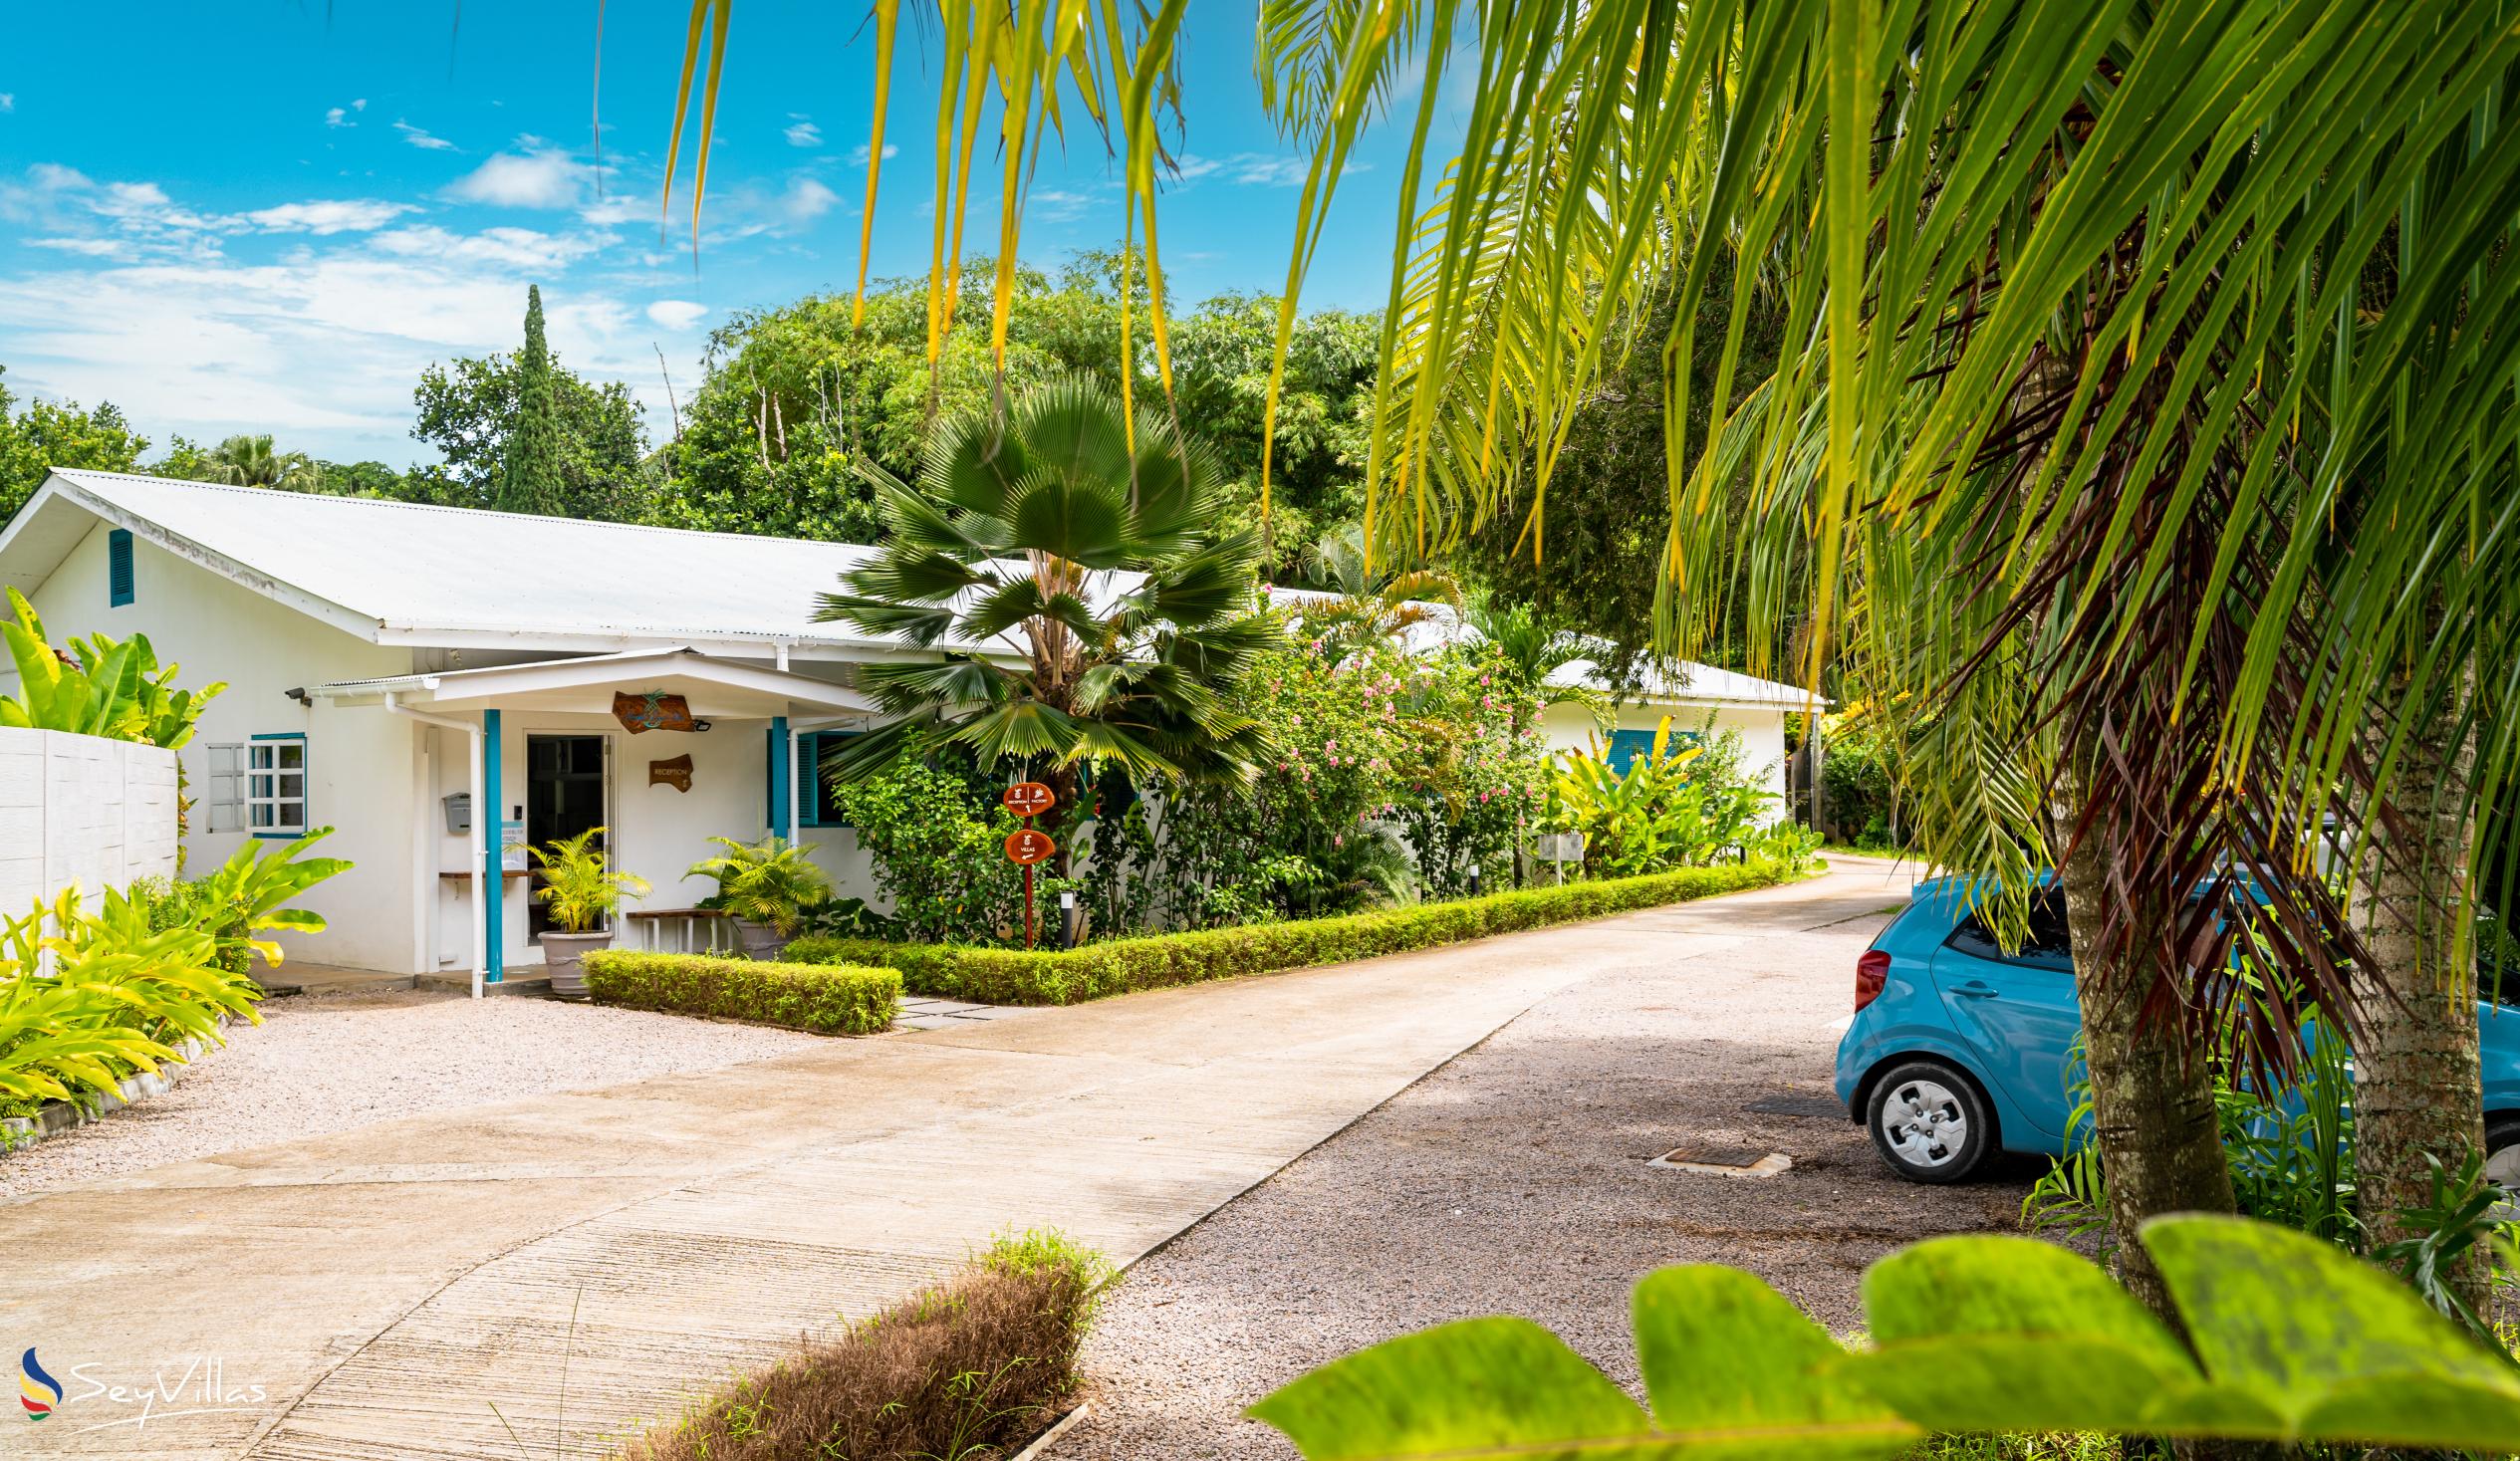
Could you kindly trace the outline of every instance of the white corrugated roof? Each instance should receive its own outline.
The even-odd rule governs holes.
[[[1628,699],[1650,703],[1777,706],[1800,711],[1813,702],[1804,688],[1690,661],[1667,659],[1644,664],[1639,683],[1628,691]],[[1400,644],[1413,654],[1430,653],[1450,643],[1477,643],[1482,634],[1446,604],[1411,601],[1419,618],[1400,632]],[[1615,687],[1592,657],[1569,660],[1547,675],[1547,683],[1563,687],[1584,687],[1608,693]],[[1297,607],[1334,602],[1342,596],[1320,590],[1272,587],[1269,602]],[[1608,652],[1606,641],[1589,640]]]
[[[565,638],[599,635],[652,641],[756,639],[835,643],[866,642],[844,626],[811,620],[817,595],[838,589],[839,576],[874,553],[866,546],[634,526],[189,482],[116,473],[62,469],[52,480],[179,540],[243,572],[332,605],[398,641],[423,642],[431,631]]]

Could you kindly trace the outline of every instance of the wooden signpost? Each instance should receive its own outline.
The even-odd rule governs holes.
[[[1025,927],[1027,951],[1035,944],[1035,866],[1051,857],[1057,850],[1052,837],[1029,826],[1007,836],[1003,846],[1009,859],[1024,868]],[[1051,809],[1056,797],[1048,785],[1025,781],[1010,787],[1002,794],[1001,803],[1018,818],[1029,819]]]

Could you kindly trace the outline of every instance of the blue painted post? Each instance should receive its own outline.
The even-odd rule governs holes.
[[[794,835],[791,823],[793,755],[788,718],[780,716],[772,719],[769,734],[769,791],[770,805],[769,826],[773,838],[788,840]]]
[[[505,885],[503,875],[503,825],[504,807],[501,774],[501,715],[498,709],[483,710],[483,806],[474,809],[484,833],[484,870],[482,915],[485,934],[485,984],[496,985],[503,981],[504,950],[502,928]]]

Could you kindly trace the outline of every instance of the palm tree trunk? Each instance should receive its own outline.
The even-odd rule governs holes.
[[[2408,731],[2388,800],[2400,812],[2400,820],[2378,819],[2355,881],[2355,917],[2368,956],[2352,970],[2353,991],[2361,1017],[2354,1096],[2360,1215],[2374,1246],[2416,1235],[2402,1214],[2427,1202],[2432,1188],[2427,1154],[2452,1169],[2483,1145],[2479,1035],[2471,963],[2459,933],[2473,828],[2466,807],[2474,749],[2456,705]],[[2490,1281],[2480,1250],[2454,1275],[2463,1297],[2483,1313]]]
[[[2058,868],[2073,948],[2098,1145],[2106,1173],[2121,1281],[2172,1329],[2184,1333],[2161,1278],[2137,1236],[2143,1220],[2168,1212],[2234,1212],[2234,1196],[2220,1136],[2208,1063],[2201,1054],[2188,1051],[2174,1023],[2141,1017],[2143,974],[2102,944],[2112,854],[2098,835],[2086,835]],[[2065,849],[2079,820],[2079,786],[2068,786],[2051,815],[2058,848]],[[2123,940],[2141,949],[2149,940]]]

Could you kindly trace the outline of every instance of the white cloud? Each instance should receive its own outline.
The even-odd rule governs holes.
[[[404,121],[398,120],[391,124],[395,129],[403,134],[404,140],[413,146],[429,150],[457,150],[456,145]]]
[[[579,234],[557,235],[517,227],[494,227],[475,234],[458,234],[434,225],[417,225],[376,234],[372,244],[382,253],[406,259],[430,259],[514,269],[540,274],[553,272],[599,251],[609,240],[605,237]]]
[[[710,313],[708,307],[694,302],[678,300],[659,300],[648,305],[645,314],[650,321],[668,330],[678,332],[688,330]]]
[[[867,165],[871,158],[871,146],[867,143],[860,143],[853,149],[852,158],[854,164],[862,167]],[[889,160],[898,154],[899,148],[895,145],[888,143],[882,149],[882,159]]]
[[[246,218],[266,232],[299,232],[325,236],[346,232],[365,232],[378,229],[403,213],[414,211],[414,205],[370,199],[366,200],[323,200],[279,205],[246,213]]]
[[[302,244],[274,263],[245,264],[223,257],[126,263],[104,257],[0,276],[0,337],[10,341],[11,385],[52,397],[115,401],[161,445],[170,431],[210,441],[244,429],[276,431],[291,445],[348,461],[370,456],[398,461],[425,451],[409,440],[411,388],[424,365],[453,357],[517,349],[528,282],[556,258],[575,255],[586,242],[501,229],[474,236],[410,228],[366,239]],[[591,287],[541,275],[553,348],[571,367],[599,379],[628,380],[660,423],[666,408],[650,349],[654,329],[638,308]],[[675,375],[698,377],[698,350],[667,346]]]
[[[808,148],[817,148],[822,145],[823,139],[819,126],[809,119],[800,114],[790,114],[792,123],[784,129],[784,135],[791,145]]]
[[[840,202],[838,194],[818,180],[808,177],[797,177],[778,201],[778,211],[790,226],[802,226],[829,211]]]
[[[350,108],[355,112],[364,113],[368,105],[368,100],[364,98],[355,99]]]
[[[562,151],[549,149],[495,155],[445,189],[450,199],[498,206],[549,209],[572,207],[579,201],[591,177],[591,170]]]
[[[325,118],[327,126],[337,128],[355,126],[356,123],[348,120],[348,114],[343,107],[328,108]]]
[[[1179,156],[1173,169],[1176,179],[1184,183],[1219,174],[1226,181],[1244,186],[1293,187],[1301,185],[1309,173],[1312,159],[1301,155],[1277,155],[1243,152],[1222,159],[1185,152]],[[1372,163],[1352,162],[1343,165],[1343,175],[1371,171]]]
[[[0,93],[0,114],[13,113],[15,109],[15,98],[13,93]]]
[[[100,258],[136,258],[136,250],[122,240],[101,238],[53,237],[26,240],[29,246],[56,250]]]

